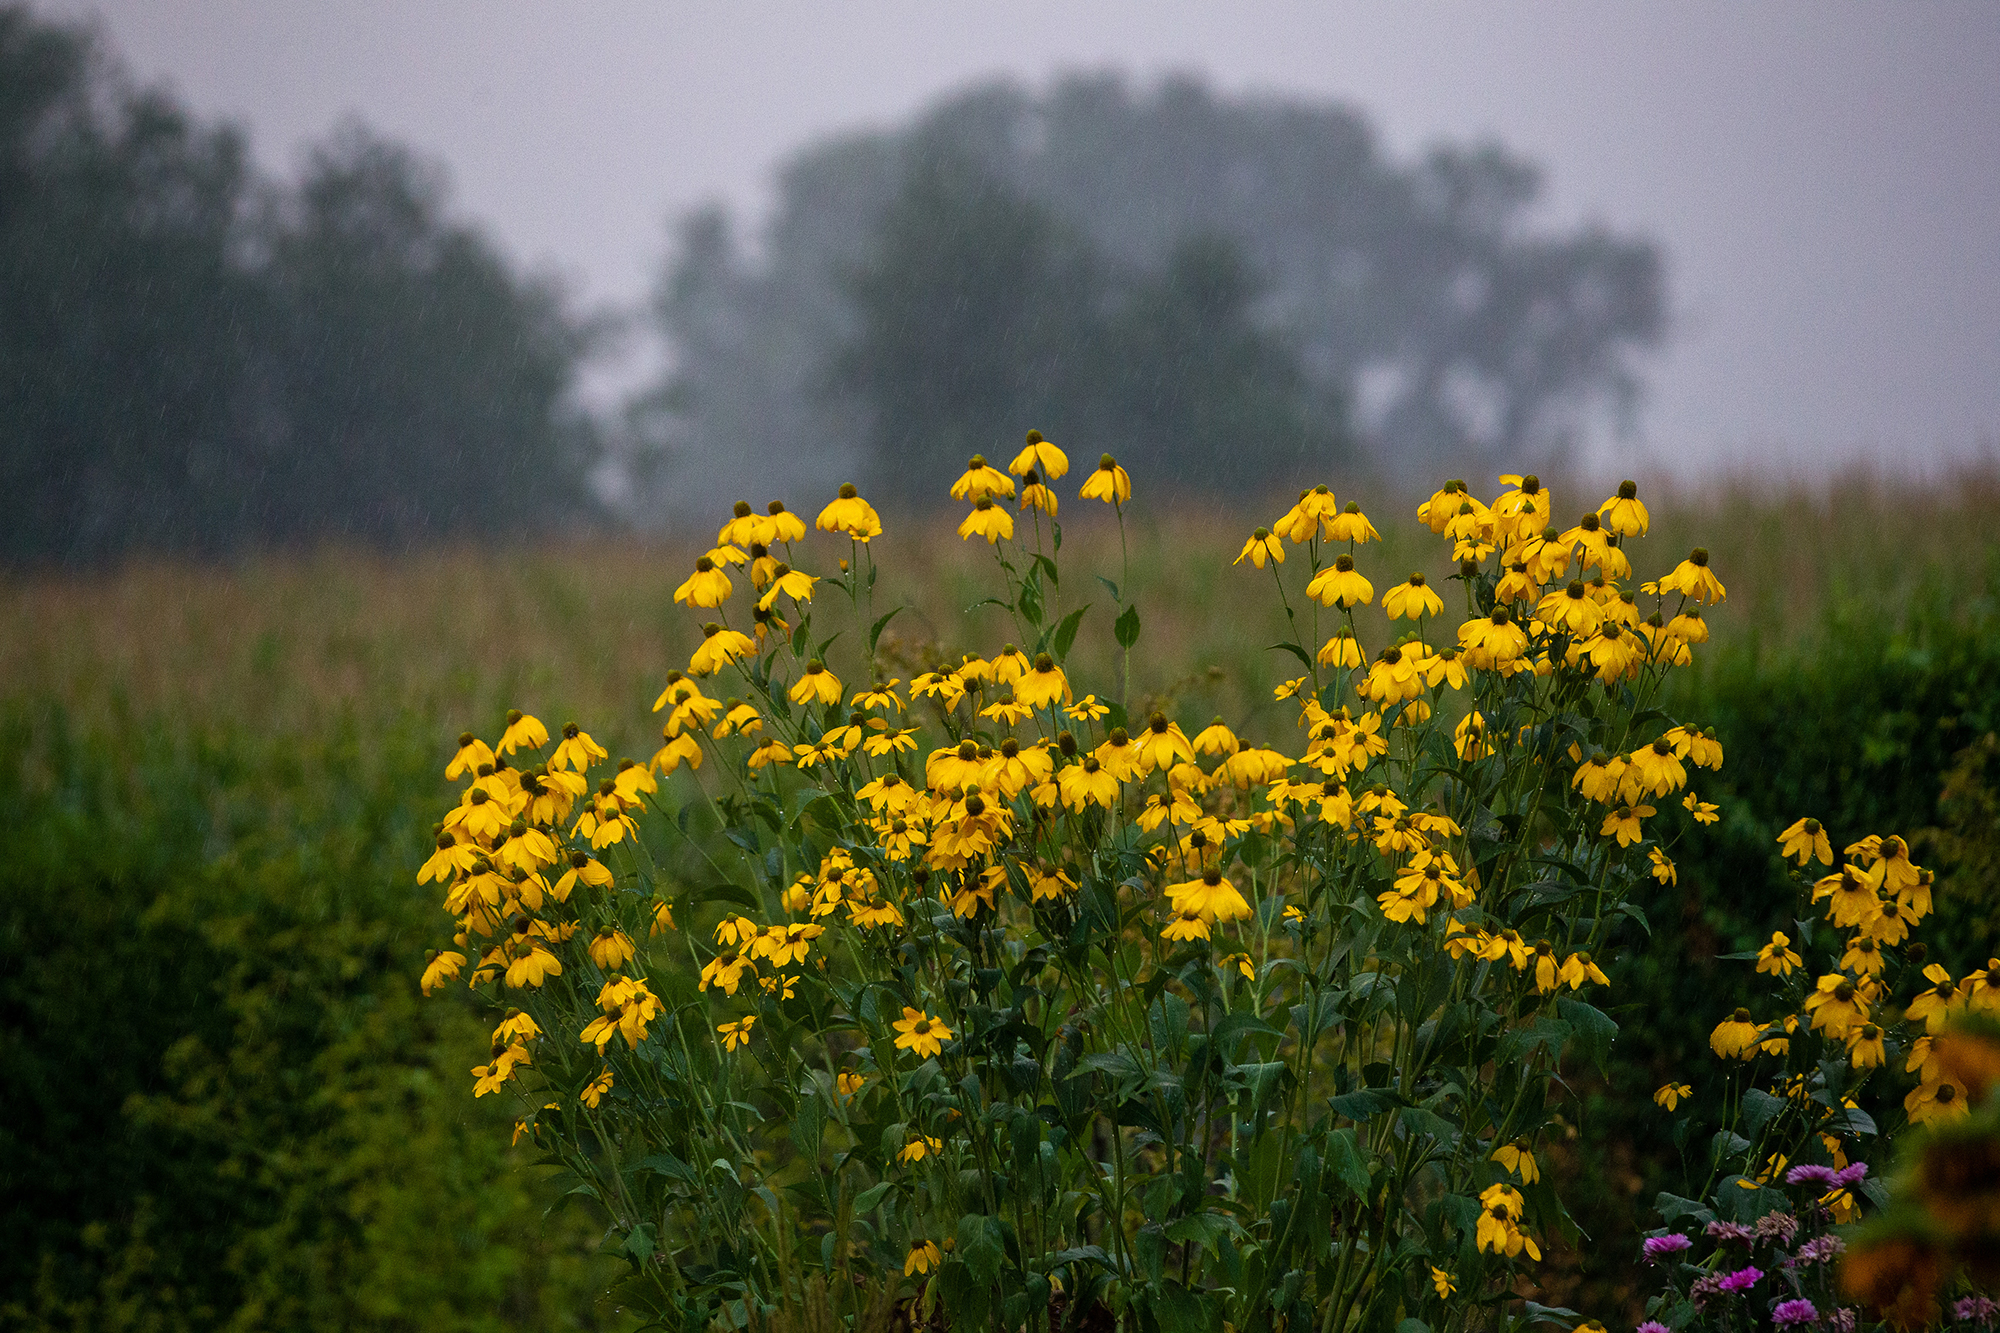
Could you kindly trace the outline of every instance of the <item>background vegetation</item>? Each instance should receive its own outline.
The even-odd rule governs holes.
[[[582,1209],[558,1211],[492,1102],[473,1103],[465,1070],[485,1057],[486,1033],[451,999],[418,1004],[414,979],[443,919],[414,881],[455,734],[521,702],[553,722],[579,717],[618,754],[651,750],[647,701],[694,644],[670,600],[694,547],[600,543],[517,552],[449,551],[397,559],[336,553],[213,567],[133,563],[114,573],[17,581],[0,596],[0,1092],[0,1319],[26,1327],[494,1328],[618,1324],[597,1298],[615,1272]],[[1653,941],[1609,963],[1621,1032],[1608,1081],[1575,1072],[1583,1109],[1559,1169],[1591,1183],[1580,1219],[1594,1239],[1634,1235],[1656,1191],[1679,1186],[1678,1156],[1646,1099],[1666,1078],[1710,1075],[1704,1038],[1744,970],[1713,958],[1753,943],[1789,910],[1772,873],[1770,836],[1799,810],[1817,811],[1844,840],[1872,830],[1920,830],[1921,857],[1941,871],[1948,966],[1970,966],[2000,945],[1997,831],[2000,550],[1982,526],[2000,486],[1990,472],[1925,491],[1849,481],[1818,492],[1721,491],[1655,503],[1657,550],[1706,534],[1729,587],[1686,712],[1716,721],[1729,761],[1702,794],[1722,800],[1726,821],[1677,852],[1681,882],[1648,904]],[[1143,516],[1134,536],[1132,587],[1162,674],[1133,683],[1192,724],[1223,710],[1287,744],[1268,690],[1290,660],[1262,650],[1276,631],[1216,614],[1260,575],[1227,563],[1258,516]],[[933,528],[891,531],[895,564],[916,579],[895,628],[913,661],[934,632],[981,644],[1006,632],[965,609],[985,593],[985,549]],[[1633,1266],[1619,1248],[1557,1252],[1544,1267],[1553,1295],[1606,1317],[1634,1307]],[[1375,513],[1389,540],[1364,563],[1389,575],[1436,551],[1386,508]],[[1071,535],[1115,575],[1116,533],[1076,524]],[[1116,652],[1094,607],[1079,648]]]
[[[812,145],[790,162],[756,263],[718,210],[684,219],[651,317],[674,349],[674,372],[609,423],[580,412],[573,388],[601,329],[454,214],[437,168],[351,124],[278,180],[253,166],[245,135],[133,84],[91,36],[0,7],[0,567],[0,1210],[0,1325],[34,1328],[485,1328],[616,1325],[593,1218],[557,1209],[497,1110],[468,1096],[486,1032],[453,1000],[418,1005],[414,979],[439,914],[413,882],[453,736],[522,703],[552,722],[581,718],[618,753],[651,752],[645,704],[693,645],[670,603],[703,524],[652,545],[610,536],[564,545],[574,527],[659,519],[694,495],[779,486],[802,508],[851,473],[903,496],[937,497],[967,451],[1043,427],[1082,460],[1108,446],[1127,456],[1141,487],[1130,584],[1161,674],[1134,685],[1189,722],[1223,711],[1282,745],[1273,626],[1244,625],[1234,555],[1270,489],[1410,470],[1490,482],[1489,461],[1557,452],[1593,406],[1628,404],[1663,308],[1659,254],[1639,237],[1528,232],[1535,170],[1491,146],[1394,163],[1352,111],[1225,98],[1187,81],[1139,94],[1113,77],[969,91],[900,128]],[[1738,976],[1713,956],[1753,943],[1780,913],[1769,835],[1804,810],[1841,835],[1904,830],[1941,874],[1955,970],[2000,949],[1996,476],[1989,469],[1928,489],[1850,482],[1786,494],[1745,486],[1655,504],[1660,549],[1707,543],[1732,591],[1682,711],[1714,719],[1728,748],[1722,824],[1679,852],[1681,883],[1651,904],[1653,943],[1613,962],[1623,1032],[1608,1082],[1590,1083],[1565,1170],[1593,1181],[1592,1236],[1627,1236],[1679,1167],[1644,1097],[1660,1082],[1705,1071],[1704,1033]],[[891,526],[915,608],[893,626],[913,662],[933,636],[998,644],[981,556],[942,528]],[[1551,1291],[1606,1317],[1634,1306],[1626,1256],[1590,1247],[1550,1258]],[[1447,573],[1386,500],[1370,571]],[[1078,524],[1071,533],[1115,573],[1115,535]],[[1096,607],[1079,643],[1110,656],[1109,609]],[[1592,502],[1558,480],[1559,510]],[[1204,508],[1153,507],[1175,488]]]
[[[99,561],[132,549],[196,552],[331,539],[392,545],[569,521],[593,509],[584,478],[598,451],[595,428],[573,408],[569,389],[590,337],[548,282],[517,275],[477,230],[451,217],[441,171],[353,122],[310,151],[293,182],[260,177],[239,128],[202,124],[165,93],[135,89],[86,33],[37,21],[23,6],[0,6],[0,484],[10,501],[0,562]]]
[[[652,309],[624,317],[578,312],[549,277],[521,272],[477,226],[455,214],[441,168],[352,121],[279,177],[257,168],[245,128],[201,120],[167,91],[137,87],[95,36],[0,2],[0,484],[16,503],[0,536],[0,563],[101,563],[134,551],[205,554],[339,541],[393,549],[467,538],[624,525],[655,529],[752,486],[817,491],[856,479],[881,501],[912,501],[927,474],[1034,427],[1123,456],[1161,491],[1267,497],[1333,472],[1372,472],[1405,484],[1446,466],[1475,475],[1550,460],[1637,400],[1637,357],[1661,333],[1662,257],[1643,237],[1531,228],[1540,173],[1496,144],[1442,148],[1415,162],[1391,160],[1358,112],[1294,100],[1224,97],[1187,78],[1140,91],[1111,76],[1062,79],[1038,96],[1004,83],[955,94],[898,127],[805,145],[781,170],[775,218],[752,245],[713,207],[679,219]],[[579,379],[622,323],[648,322],[668,351],[657,377],[618,405],[583,406]]]
[[[1630,409],[1639,387],[1637,357],[1663,330],[1662,255],[1644,238],[1587,228],[1553,233],[1528,223],[1542,186],[1538,168],[1495,144],[1444,146],[1413,162],[1392,159],[1359,112],[1296,99],[1222,96],[1189,76],[1139,90],[1113,74],[1061,78],[1039,94],[1007,81],[969,88],[893,128],[838,136],[803,148],[780,169],[776,213],[753,247],[718,207],[685,217],[651,316],[675,355],[660,385],[636,402],[621,454],[641,480],[652,460],[666,484],[717,500],[775,466],[782,484],[820,490],[853,478],[892,498],[915,494],[906,478],[1033,425],[1056,440],[1087,439],[1189,494],[1310,484],[1336,464],[1356,462],[1407,484],[1444,468],[1475,474],[1560,456],[1585,430]]]

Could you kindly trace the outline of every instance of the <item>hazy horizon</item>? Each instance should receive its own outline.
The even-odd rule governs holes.
[[[1544,224],[1595,222],[1655,238],[1666,252],[1671,321],[1665,347],[1644,362],[1648,388],[1628,462],[1654,472],[1810,471],[1866,459],[1886,472],[1992,449],[2000,427],[2000,87],[2000,9],[1969,4],[1880,9],[1855,4],[1593,8],[1560,4],[1371,6],[1015,5],[971,14],[898,3],[840,7],[602,4],[582,16],[450,0],[411,9],[372,1],[332,9],[173,0],[38,3],[41,15],[97,18],[112,49],[143,83],[165,83],[200,113],[239,120],[264,168],[288,173],[304,145],[353,114],[447,166],[459,212],[485,227],[515,259],[560,273],[580,306],[635,307],[667,261],[669,221],[705,200],[723,200],[751,234],[773,197],[772,171],[793,152],[830,133],[896,124],[969,81],[1006,76],[1039,87],[1064,70],[1118,68],[1143,81],[1191,71],[1226,93],[1259,92],[1337,101],[1361,108],[1401,159],[1439,141],[1496,140],[1545,170]],[[599,400],[652,376],[659,350],[644,344],[594,374]]]

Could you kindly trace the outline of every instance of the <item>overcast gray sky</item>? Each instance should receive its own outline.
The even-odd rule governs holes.
[[[754,219],[769,202],[772,165],[801,144],[833,129],[893,123],[968,80],[1002,73],[1038,83],[1061,69],[1198,70],[1220,89],[1292,93],[1358,104],[1403,155],[1441,138],[1495,138],[1547,169],[1550,224],[1597,220],[1659,239],[1669,258],[1672,342],[1653,362],[1636,446],[1661,467],[1772,465],[1796,469],[1863,456],[1889,467],[1975,452],[2000,440],[2000,4],[1710,3],[1095,3],[591,3],[573,6],[498,0],[42,0],[44,14],[95,17],[142,80],[168,83],[199,110],[240,119],[267,167],[289,170],[302,147],[350,112],[446,162],[463,212],[483,222],[519,260],[555,269],[584,303],[636,303],[663,262],[667,217],[716,197]]]

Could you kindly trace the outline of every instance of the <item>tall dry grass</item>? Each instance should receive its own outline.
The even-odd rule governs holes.
[[[553,722],[575,718],[635,754],[652,743],[646,710],[669,669],[685,664],[704,618],[671,599],[706,533],[675,541],[618,540],[442,550],[395,557],[346,549],[262,556],[222,566],[140,560],[103,574],[20,577],[0,592],[0,698],[53,700],[81,717],[155,716],[189,730],[249,728],[266,735],[309,734],[333,721],[415,720],[444,738],[464,726],[489,729],[508,705],[528,707]],[[1928,587],[1962,599],[1990,594],[2000,549],[2000,470],[1986,465],[1920,487],[1853,473],[1822,484],[1743,481],[1652,497],[1653,533],[1632,551],[1639,577],[1660,575],[1696,544],[1708,546],[1731,597],[1711,618],[1715,642],[1780,647],[1821,625],[1832,609],[1889,633],[1901,607]],[[1230,564],[1250,529],[1274,514],[1148,509],[1142,496],[1128,516],[1129,591],[1145,623],[1133,677],[1134,703],[1169,698],[1197,718],[1216,711],[1256,726],[1284,726],[1270,703],[1270,685],[1297,671],[1296,659],[1268,648],[1287,634],[1270,573]],[[991,653],[1019,635],[1005,613],[981,601],[1003,591],[1003,578],[984,542],[962,543],[943,514],[927,523],[894,524],[873,553],[881,568],[874,612],[908,603],[884,637],[905,675],[939,649]],[[1110,593],[1092,575],[1121,579],[1119,536],[1099,506],[1068,501],[1063,609],[1088,604],[1073,674],[1099,688],[1118,679]],[[1438,580],[1452,572],[1442,543],[1418,526],[1407,506],[1370,510],[1386,541],[1363,549],[1358,564],[1380,591],[1419,567]],[[841,631],[829,663],[849,680],[858,675],[866,620],[822,584],[814,638]],[[814,533],[803,565],[829,570],[848,545]],[[1557,486],[1557,515],[1569,522],[1599,498]],[[1303,633],[1314,643],[1314,612],[1295,576],[1290,588]],[[1377,606],[1362,616],[1363,641],[1379,647],[1390,632]]]

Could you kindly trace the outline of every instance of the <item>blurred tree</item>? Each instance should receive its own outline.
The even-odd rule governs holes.
[[[1160,273],[1138,281],[1107,324],[1100,355],[1107,361],[1098,380],[1108,391],[1096,432],[1116,454],[1128,457],[1168,484],[1189,490],[1258,493],[1284,479],[1341,462],[1349,446],[1341,432],[1339,400],[1310,387],[1293,350],[1282,337],[1259,326],[1252,315],[1260,289],[1238,246],[1225,236],[1206,232],[1179,244]]]
[[[241,139],[228,130],[202,130],[161,96],[118,94],[115,111],[100,111],[92,101],[110,82],[81,34],[35,23],[23,9],[0,12],[0,197],[0,485],[12,499],[13,518],[0,533],[0,553],[17,557],[91,558],[134,545],[191,546],[241,504],[227,473],[240,438],[234,391],[243,380],[261,308],[255,279],[235,258],[249,185]]]
[[[274,336],[263,364],[263,389],[281,417],[265,437],[270,469],[256,484],[262,531],[273,540],[304,532],[400,544],[437,536],[492,532],[576,516],[588,507],[585,472],[593,460],[588,423],[565,402],[574,368],[589,344],[586,332],[566,320],[555,292],[544,284],[517,279],[477,232],[447,219],[442,174],[351,123],[311,154],[304,180],[269,221],[263,278],[276,310]]]
[[[1159,273],[1121,271],[1072,226],[965,156],[946,152],[914,166],[880,222],[874,255],[847,278],[858,331],[833,354],[830,388],[866,404],[875,461],[870,485],[881,495],[913,498],[926,494],[976,451],[1012,456],[1023,421],[1062,441],[1083,442],[1087,454],[1109,449],[1160,478],[1203,489],[1257,489],[1304,454],[1328,458],[1335,449],[1334,413],[1315,403],[1290,349],[1251,320],[1257,288],[1234,242],[1209,233],[1178,246]]]
[[[1546,461],[1596,422],[1622,420],[1637,398],[1636,355],[1657,338],[1664,318],[1659,253],[1645,240],[1588,229],[1566,235],[1534,234],[1525,224],[1541,186],[1536,170],[1496,147],[1441,150],[1408,165],[1385,158],[1364,118],[1348,108],[1277,98],[1218,98],[1194,78],[1171,79],[1142,94],[1114,75],[1061,78],[1039,97],[1007,83],[971,88],[894,131],[843,136],[805,148],[781,173],[779,206],[755,264],[733,247],[679,250],[665,288],[699,274],[706,302],[655,306],[682,406],[675,420],[687,495],[736,457],[755,455],[804,485],[829,481],[821,461],[856,432],[856,396],[827,395],[812,370],[834,347],[881,338],[882,287],[852,280],[891,251],[888,228],[909,229],[909,182],[946,160],[993,198],[1037,205],[1049,233],[1081,238],[1095,255],[1099,286],[1062,296],[1076,311],[1037,311],[1041,320],[1097,321],[1088,303],[1166,274],[1177,248],[1198,236],[1226,238],[1258,285],[1241,318],[1293,362],[1315,416],[1336,405],[1383,471],[1429,474]],[[1294,444],[1269,447],[1243,471],[1271,487],[1324,474],[1340,438],[1321,425],[1303,458]],[[1026,416],[1054,436],[1053,406]],[[1100,441],[1071,434],[1068,441],[1088,456]],[[925,240],[926,253],[958,243],[943,235]],[[877,450],[908,435],[875,432]],[[856,394],[883,381],[843,379]],[[703,336],[726,324],[727,347]],[[971,391],[977,386],[956,370],[950,383]],[[989,448],[1026,428],[1018,419]]]
[[[24,6],[0,7],[0,483],[14,502],[14,520],[0,530],[0,559],[92,561],[139,549],[215,550],[323,536],[401,542],[557,521],[587,509],[594,440],[567,393],[588,341],[547,284],[517,278],[477,231],[448,219],[439,173],[353,126],[313,154],[303,184],[291,191],[257,180],[238,132],[200,125],[162,93],[134,92],[83,32],[37,21]]]
[[[857,336],[833,354],[832,387],[858,396],[871,410],[875,456],[874,487],[884,493],[913,497],[935,488],[937,477],[956,473],[972,453],[999,451],[1031,421],[1061,439],[1092,406],[1077,366],[1099,335],[1100,264],[1088,243],[1041,208],[967,159],[946,155],[915,167],[881,219],[875,256],[847,280],[859,324]]]

